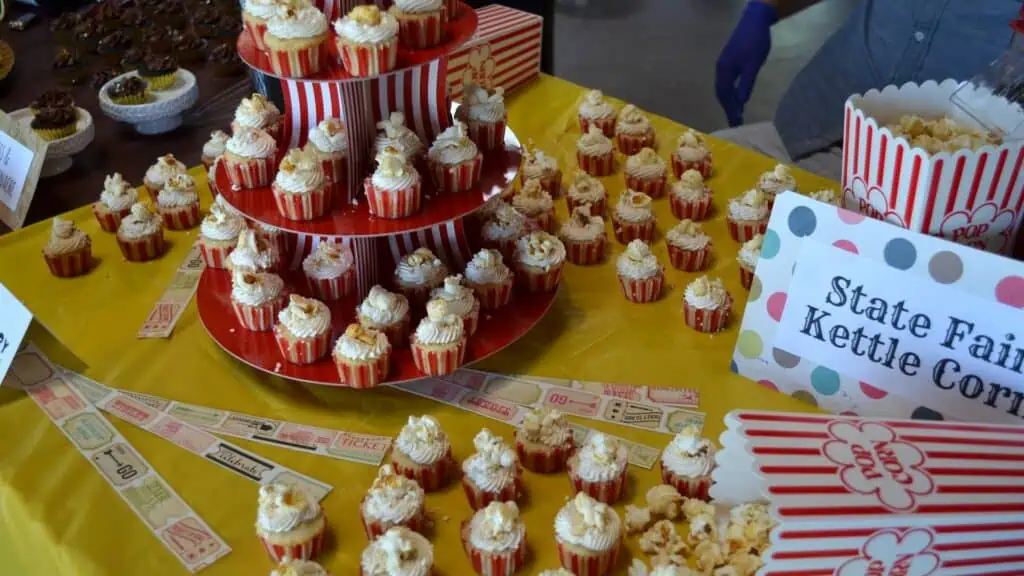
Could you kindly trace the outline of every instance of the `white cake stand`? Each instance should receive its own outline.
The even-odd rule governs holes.
[[[107,116],[117,121],[132,124],[138,133],[149,135],[166,133],[179,127],[183,122],[183,114],[196,103],[199,93],[195,76],[187,70],[179,68],[173,84],[165,90],[151,92],[154,101],[145,104],[135,105],[121,105],[112,101],[107,93],[110,86],[116,81],[131,76],[136,76],[138,72],[132,71],[121,75],[109,81],[100,88],[98,96],[101,108]]]
[[[73,166],[72,156],[84,150],[94,139],[94,124],[90,113],[82,107],[76,107],[78,115],[75,133],[66,137],[48,142],[46,157],[40,174],[43,178],[57,175],[67,171]],[[33,118],[32,112],[27,108],[22,108],[11,113],[12,118],[25,125],[26,130],[30,129],[30,124]]]

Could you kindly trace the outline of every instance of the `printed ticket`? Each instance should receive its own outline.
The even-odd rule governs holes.
[[[392,442],[390,437],[322,428],[174,401],[156,396],[121,390],[116,391],[152,409],[175,417],[197,428],[213,434],[230,436],[294,450],[379,467]],[[76,373],[65,369],[66,378],[91,400],[102,398],[114,390]]]
[[[30,397],[122,498],[150,530],[189,571],[195,572],[211,564],[232,550],[188,505],[145,459],[87,399],[66,382],[49,361],[34,345],[30,344],[14,365],[19,380]]]
[[[579,380],[570,380],[515,374],[505,375],[464,368],[457,371],[452,375],[444,378],[454,381],[460,385],[478,390],[486,381],[497,378],[503,378],[534,383],[545,384],[581,390],[599,395],[617,398],[628,401],[642,402],[687,408],[698,408],[700,403],[700,392],[694,388],[681,388],[638,386]]]
[[[618,396],[602,394],[550,382],[543,379],[517,377],[465,370],[446,378],[447,382],[473,390],[488,397],[505,400],[530,408],[551,407],[568,414],[668,434],[675,434],[688,425],[695,425],[702,428],[705,416],[701,413],[681,408],[625,399]],[[472,383],[468,386],[464,385],[468,381]],[[466,379],[467,373],[472,379]]]
[[[332,490],[332,486],[321,482],[236,446],[184,421],[171,413],[165,413],[118,390],[106,387],[79,375],[68,382],[91,403],[101,410],[115,416],[124,421],[146,430],[186,450],[204,458],[240,476],[260,484],[281,483],[297,486],[320,501]],[[72,373],[64,369],[64,375]]]
[[[530,409],[519,404],[472,390],[447,381],[435,378],[427,378],[404,383],[390,385],[390,387],[433,400],[503,422],[517,428]],[[660,454],[659,449],[616,437],[629,448],[629,460],[630,464],[647,469],[652,469]],[[595,430],[573,423],[574,441],[580,446]]]
[[[165,338],[169,337],[178,320],[194,295],[197,288],[205,266],[198,244],[194,244],[185,259],[175,272],[168,287],[156,303],[137,333],[137,338]]]

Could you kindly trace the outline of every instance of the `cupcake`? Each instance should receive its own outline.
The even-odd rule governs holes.
[[[266,32],[269,19],[275,15],[281,7],[281,0],[249,0],[243,4],[242,19],[245,32],[250,35],[257,49],[261,51],[266,51],[266,45],[264,41],[264,36]]]
[[[672,185],[669,197],[671,211],[676,218],[697,221],[704,220],[707,216],[710,209],[712,198],[712,190],[705,185],[704,179],[699,171],[694,168],[686,171],[679,177],[679,181]]]
[[[333,357],[342,385],[359,389],[377,386],[388,377],[390,356],[392,348],[385,333],[371,328],[365,328],[358,324],[350,324],[342,336],[336,341],[333,352]]]
[[[139,105],[147,103],[151,100],[151,95],[149,92],[149,85],[143,80],[137,76],[129,76],[113,82],[107,90],[107,94],[114,103],[120,105]]]
[[[194,179],[186,173],[171,175],[157,195],[157,208],[163,219],[165,228],[173,230],[184,230],[193,228],[200,224],[201,216],[199,200]]]
[[[575,492],[582,492],[601,502],[612,504],[622,496],[626,485],[628,448],[617,439],[600,433],[595,433],[588,440],[567,462],[568,475]]]
[[[336,301],[352,293],[355,287],[356,274],[353,255],[350,249],[343,245],[329,241],[321,240],[317,246],[302,262],[302,268],[311,294],[318,299],[326,301]]]
[[[128,261],[139,262],[148,261],[157,258],[164,252],[164,239],[162,223],[162,219],[146,205],[141,203],[135,203],[130,210],[130,214],[122,219],[117,232],[117,239],[121,252]]]
[[[410,163],[414,163],[423,155],[425,148],[423,143],[413,130],[405,126],[405,115],[398,110],[390,113],[388,118],[377,123],[376,126],[379,132],[375,140],[375,151],[379,154],[390,148],[396,150],[406,157]]]
[[[286,307],[279,312],[274,329],[275,337],[283,357],[289,362],[302,365],[311,364],[327,356],[331,342],[331,312],[322,301],[292,294]]]
[[[477,452],[462,462],[462,485],[472,510],[481,510],[493,502],[516,501],[521,487],[517,453],[498,436],[493,435],[489,429],[484,428],[474,437],[473,442]]]
[[[265,332],[271,330],[275,319],[286,303],[283,280],[277,275],[269,272],[257,272],[244,269],[235,269],[232,274],[231,304],[239,322],[244,328],[253,331]]]
[[[461,533],[463,546],[476,573],[485,576],[510,576],[520,570],[525,564],[528,550],[527,543],[526,527],[519,515],[519,510],[516,502],[491,502],[487,507],[476,512],[470,520],[462,522]]]
[[[243,128],[258,128],[269,134],[276,143],[282,141],[284,124],[281,113],[275,104],[259,93],[254,93],[248,98],[243,98],[236,108],[231,125],[233,134],[237,135]]]
[[[228,270],[264,271],[277,269],[280,265],[281,258],[274,245],[268,243],[260,238],[255,230],[243,228],[238,234],[235,249],[228,254],[227,265]]]
[[[679,178],[689,170],[697,170],[704,179],[710,178],[713,170],[711,152],[707,149],[704,136],[695,130],[689,129],[677,138],[676,148],[673,152],[671,158],[674,175]]]
[[[687,285],[684,293],[682,308],[687,325],[700,332],[713,333],[718,332],[725,328],[730,316],[732,298],[725,289],[720,279],[711,280],[705,275]]]
[[[305,78],[319,73],[326,66],[328,49],[328,20],[316,6],[295,4],[282,7],[268,20],[264,40],[272,71],[278,75],[290,78]]]
[[[552,473],[564,469],[568,460],[575,450],[572,428],[560,412],[547,407],[543,407],[526,414],[516,433],[515,440],[516,450],[520,460],[527,469],[539,473]]]
[[[588,133],[591,125],[597,126],[607,138],[615,137],[616,118],[617,114],[613,105],[606,101],[601,91],[597,90],[591,90],[586,95],[578,110],[578,115],[581,133]]]
[[[426,307],[427,314],[420,322],[410,340],[415,365],[420,372],[428,376],[438,376],[452,373],[462,365],[464,359],[467,340],[462,318],[450,312],[446,301],[440,300],[431,300]]]
[[[584,493],[578,493],[573,500],[566,503],[558,512],[554,521],[554,526],[556,545],[561,564],[574,574],[590,576],[603,576],[609,573],[616,564],[621,544],[622,532],[621,520],[611,507],[595,500]]]
[[[162,91],[170,89],[174,83],[177,75],[178,67],[177,61],[172,56],[155,54],[148,54],[140,64],[137,71],[138,75],[149,85],[150,90],[157,91]]]
[[[200,234],[198,243],[203,258],[208,268],[223,269],[227,268],[229,257],[236,245],[239,235],[246,227],[244,219],[238,215],[228,211],[218,204],[214,203],[210,208],[208,215],[203,219],[200,225]]]
[[[578,205],[589,204],[591,215],[603,216],[606,207],[607,193],[601,181],[578,169],[566,194],[566,202],[570,215]]]
[[[29,104],[30,111],[33,115],[38,114],[43,108],[67,108],[74,109],[76,105],[72,96],[68,91],[59,89],[45,91]]]
[[[395,0],[388,12],[397,20],[399,27],[398,35],[400,45],[405,48],[414,50],[432,48],[442,43],[445,38],[445,27],[449,18],[443,0]]]
[[[92,264],[91,241],[90,237],[75,226],[73,222],[56,217],[53,220],[50,238],[43,250],[43,255],[52,274],[57,277],[71,277],[78,276],[87,273]]]
[[[624,175],[627,188],[642,192],[653,198],[659,198],[664,194],[667,175],[667,167],[665,161],[659,157],[654,149],[645,147],[635,154],[627,158]]]
[[[530,148],[523,155],[521,178],[524,183],[530,180],[537,180],[543,189],[553,197],[560,196],[561,180],[561,172],[556,158],[547,154],[531,144]]]
[[[617,240],[624,245],[635,239],[639,239],[649,243],[653,242],[655,234],[656,221],[652,208],[652,199],[644,193],[626,189],[620,196],[612,215],[613,229]]]
[[[709,500],[708,492],[712,482],[711,475],[715,462],[715,449],[709,440],[701,438],[700,428],[694,426],[687,426],[678,433],[663,451],[660,461],[661,475],[663,483],[673,486],[683,497]]]
[[[578,167],[588,174],[594,176],[605,176],[613,172],[615,162],[614,147],[611,140],[599,129],[592,126],[589,131],[580,136],[576,143]]]
[[[265,187],[270,185],[274,174],[276,149],[276,142],[268,133],[259,128],[241,127],[236,129],[225,145],[226,150],[223,157],[228,176],[233,186],[248,189]]]
[[[463,277],[460,273],[445,278],[442,286],[434,289],[431,293],[431,300],[437,300],[444,301],[448,306],[449,311],[462,319],[464,330],[467,336],[471,336],[476,332],[479,320],[480,304],[471,288],[463,284]]]
[[[395,472],[391,465],[380,466],[377,476],[361,503],[360,509],[365,531],[371,542],[392,528],[401,526],[416,532],[421,532],[426,528],[427,520],[424,508],[425,493],[416,481]]]
[[[359,323],[365,328],[377,330],[384,332],[393,347],[401,347],[406,343],[410,322],[409,300],[403,295],[390,292],[378,285],[374,285],[370,290],[366,297],[357,308],[356,312]]]
[[[763,234],[758,234],[743,244],[737,255],[737,259],[740,269],[741,282],[744,288],[749,290],[751,287],[757,262],[759,258],[764,238]]]
[[[787,190],[794,191],[798,191],[797,183],[789,166],[782,164],[777,164],[773,170],[767,171],[760,175],[756,188],[766,195],[769,207],[773,205],[776,195]]]
[[[293,253],[297,245],[297,235],[287,233],[282,230],[261,222],[253,222],[252,228],[261,251],[267,251],[271,258],[271,267],[275,269],[282,267],[284,263],[291,262]]]
[[[74,108],[64,108],[49,107],[40,109],[30,121],[30,127],[36,135],[45,141],[53,141],[68,137],[76,132],[77,120],[77,113]]]
[[[389,72],[396,67],[399,39],[399,23],[395,17],[373,5],[354,7],[344,18],[334,21],[334,27],[337,34],[336,42],[345,70],[353,77],[373,77]]]
[[[616,266],[620,287],[625,297],[629,300],[636,303],[648,303],[656,301],[660,295],[664,281],[664,269],[658,262],[649,245],[640,239],[635,239],[630,242],[622,255],[618,258]]]
[[[220,130],[216,130],[211,133],[208,141],[203,144],[201,160],[208,170],[213,164],[215,159],[223,154],[226,149],[226,144],[229,138],[228,134]]]
[[[113,233],[117,231],[122,219],[130,214],[131,207],[137,202],[138,194],[134,187],[123,179],[120,173],[113,173],[105,177],[103,190],[98,201],[92,205],[92,210],[103,231]]]
[[[759,189],[751,189],[740,196],[729,199],[727,219],[730,234],[735,241],[746,242],[758,234],[762,234],[766,231],[770,210],[769,198]]]
[[[425,537],[404,527],[395,527],[390,529],[379,538],[371,543],[363,550],[360,561],[360,576],[431,576],[433,569],[433,546]]]
[[[388,148],[377,155],[377,167],[371,176],[364,181],[364,190],[367,198],[369,214],[388,219],[402,219],[413,215],[420,211],[422,196],[422,183],[420,174],[401,152],[393,148]]]
[[[270,576],[329,576],[328,572],[319,564],[315,562],[306,560],[295,560],[287,559],[282,562],[271,572]]]
[[[511,299],[514,276],[504,263],[502,254],[495,250],[485,248],[476,253],[466,267],[465,272],[466,282],[475,292],[483,309],[492,310],[500,308],[508,304]]]
[[[519,238],[526,234],[528,225],[526,217],[520,212],[498,198],[493,213],[485,220],[481,230],[481,238],[484,247],[498,250],[506,259],[511,259],[514,253],[515,245]]]
[[[513,197],[511,203],[514,209],[533,221],[537,228],[550,232],[554,231],[556,225],[553,201],[551,195],[543,186],[540,180],[534,179],[527,179],[519,191]]]
[[[513,260],[516,271],[516,278],[519,284],[529,292],[537,293],[550,292],[556,289],[560,281],[565,260],[567,255],[565,245],[556,237],[541,230],[522,237],[518,240]]]
[[[603,217],[591,214],[590,204],[584,204],[574,208],[571,216],[562,227],[559,236],[566,248],[568,260],[576,265],[588,265],[600,263],[604,258],[605,249],[607,241]]]
[[[808,196],[814,200],[835,206],[840,206],[840,196],[832,189],[823,189],[809,193]]]
[[[431,252],[429,248],[421,247],[401,258],[394,273],[394,283],[399,292],[405,295],[412,305],[418,307],[424,305],[429,298],[432,291],[443,284],[445,278],[448,274],[447,266]]]
[[[176,159],[173,154],[167,154],[157,158],[156,162],[148,168],[145,174],[143,183],[150,193],[151,198],[156,199],[158,193],[170,177],[177,174],[185,174],[188,168],[181,162]]]
[[[507,114],[504,101],[504,89],[500,87],[495,88],[493,92],[474,84],[467,84],[464,88],[462,104],[457,111],[456,117],[467,125],[470,139],[474,141],[481,150],[504,149],[504,141],[507,123]]]
[[[416,481],[427,492],[439,490],[446,485],[455,466],[448,437],[434,418],[430,416],[410,416],[407,423],[401,430],[395,441],[391,456],[393,465],[397,473]]]
[[[346,183],[348,143],[344,125],[342,121],[336,118],[328,118],[321,121],[315,126],[309,130],[305,150],[320,162],[333,192],[332,196],[343,193]],[[340,197],[335,196],[333,201],[338,202]]]
[[[274,483],[261,486],[259,490],[259,503],[256,526],[257,533],[267,552],[274,561],[291,560],[311,560],[318,555],[322,547],[326,524],[326,520],[320,506],[313,498],[298,487]]]
[[[649,120],[643,111],[631,104],[627,104],[620,112],[618,117],[615,131],[618,148],[623,154],[630,155],[635,154],[645,147],[654,148],[655,132]]]
[[[475,143],[468,138],[466,125],[457,120],[453,125],[438,135],[428,151],[428,162],[435,186],[443,193],[455,193],[467,191],[474,187],[480,178],[483,158]]]
[[[712,247],[711,237],[704,233],[700,225],[688,219],[685,219],[668,231],[666,238],[670,260],[673,267],[686,272],[696,272],[704,269],[709,264]]]
[[[321,163],[314,155],[297,148],[292,148],[281,161],[271,187],[278,211],[283,216],[291,220],[308,221],[322,217],[330,208],[331,202],[330,190]]]

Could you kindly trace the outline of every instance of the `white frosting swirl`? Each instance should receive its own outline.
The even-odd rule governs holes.
[[[502,284],[509,279],[511,272],[503,262],[503,258],[500,252],[490,249],[483,249],[476,253],[466,267],[465,276],[471,282],[477,284]]]
[[[555,518],[554,527],[556,535],[565,542],[596,552],[603,552],[619,545],[621,537],[621,521],[615,511],[605,504],[597,501],[585,493],[580,492],[560,509]]]
[[[666,161],[658,156],[656,151],[650,148],[644,147],[637,153],[627,158],[625,170],[628,175],[639,179],[652,180],[664,177],[667,171]]]
[[[160,232],[162,228],[162,221],[161,217],[152,211],[146,204],[140,203],[135,203],[131,208],[130,214],[122,219],[118,230],[118,234],[127,239],[136,239],[145,237]]]
[[[705,185],[703,177],[698,170],[691,169],[684,172],[680,177],[679,181],[673,184],[672,189],[672,194],[684,201],[698,201],[709,195],[710,191]]]
[[[489,429],[484,428],[474,437],[473,442],[477,452],[465,460],[462,465],[463,471],[476,487],[485,492],[492,493],[497,493],[514,483],[517,475],[518,458],[516,452],[498,436],[493,435]]]
[[[281,0],[247,0],[244,4],[244,11],[259,18],[266,20],[275,15],[281,6]]]
[[[496,209],[493,214],[484,224],[481,230],[481,234],[484,239],[492,241],[499,240],[517,239],[524,234],[526,225],[526,216],[502,201]]]
[[[288,305],[278,315],[278,322],[297,338],[302,339],[315,338],[331,330],[331,312],[324,303],[315,299],[302,297],[296,294],[292,294]]]
[[[725,289],[721,280],[717,278],[712,280],[706,276],[702,276],[688,285],[685,290],[684,297],[688,305],[705,310],[715,309],[726,304],[729,297]]]
[[[566,257],[566,251],[563,243],[556,237],[544,231],[538,231],[522,237],[516,243],[515,259],[519,264],[547,271],[562,264]]]
[[[362,510],[366,516],[386,522],[403,523],[411,519],[421,512],[424,502],[424,491],[416,481],[395,473],[391,465],[384,465],[379,469],[377,477],[373,482],[362,504]]]
[[[622,220],[630,222],[645,222],[654,218],[652,207],[652,199],[647,195],[627,188],[620,196],[615,209],[616,216]]]
[[[743,244],[737,255],[737,259],[741,266],[748,270],[753,271],[756,267],[757,262],[759,258],[764,239],[763,234],[758,234]]]
[[[679,136],[675,153],[679,159],[685,162],[701,162],[709,153],[706,147],[704,136],[692,129],[689,129]]]
[[[76,227],[73,222],[55,216],[52,222],[51,234],[48,243],[43,251],[49,255],[67,254],[82,249],[91,245],[91,241],[88,235],[83,232]]]
[[[643,135],[652,130],[652,128],[649,120],[642,110],[631,104],[628,104],[622,108],[619,114],[616,126],[616,132],[631,135]]]
[[[407,317],[409,310],[408,299],[403,295],[390,292],[378,285],[374,285],[357,309],[361,324],[369,328],[383,328],[394,324]]]
[[[645,279],[653,277],[661,273],[662,267],[658,262],[649,245],[640,239],[633,239],[628,245],[623,254],[619,256],[616,265],[618,274],[625,277],[635,279]]]
[[[434,289],[431,293],[431,298],[445,301],[450,312],[463,318],[468,317],[477,305],[473,290],[467,286],[462,284],[463,278],[461,274],[445,277],[442,286]]]
[[[433,563],[433,547],[425,537],[402,526],[392,528],[363,550],[361,557],[361,576],[427,576],[431,574]]]
[[[531,179],[541,179],[553,176],[558,172],[558,163],[556,158],[547,154],[541,150],[532,146],[523,157],[522,176],[525,182]]]
[[[181,207],[190,206],[199,202],[194,179],[186,173],[181,174],[176,174],[167,179],[163,187],[159,192],[157,198],[157,203],[160,207],[165,208]]]
[[[395,271],[395,281],[402,287],[420,287],[424,286],[433,287],[440,285],[448,273],[447,266],[426,247],[421,247],[403,257],[400,261]]]
[[[393,191],[402,190],[413,186],[420,181],[420,175],[412,165],[408,163],[406,156],[394,148],[387,148],[376,156],[377,167],[371,177],[372,186],[380,189]]]
[[[450,312],[447,303],[442,300],[432,300],[426,305],[427,316],[422,319],[415,332],[415,338],[420,344],[429,345],[444,345],[456,343],[464,339],[464,325],[462,318]]]
[[[624,473],[627,464],[628,450],[626,446],[618,440],[604,434],[596,433],[590,437],[576,455],[577,460],[576,474],[585,481],[592,482],[603,482],[615,479]]]
[[[730,198],[728,205],[729,217],[734,220],[755,221],[759,221],[768,218],[769,212],[769,208],[766,195],[759,189],[751,189],[738,197]]]
[[[325,185],[325,176],[322,164],[313,155],[298,148],[292,148],[280,162],[274,182],[275,186],[288,193],[302,195],[311,194],[322,189]]]
[[[137,202],[138,193],[131,184],[124,180],[121,174],[116,172],[105,177],[104,183],[104,187],[100,195],[100,203],[108,209],[112,211],[119,211],[127,209]]]
[[[260,531],[271,533],[284,533],[294,530],[303,524],[316,521],[321,518],[321,509],[318,503],[299,488],[280,484],[268,484],[260,487],[259,492],[259,504],[256,524]]]
[[[346,246],[327,241],[321,241],[315,250],[304,259],[302,265],[304,273],[310,278],[326,280],[340,277],[352,267],[354,260],[352,253]]]
[[[280,119],[281,113],[275,104],[259,93],[254,93],[248,98],[243,98],[235,110],[234,121],[239,127],[254,128],[265,128],[272,125]]]
[[[237,268],[232,275],[232,298],[239,303],[251,306],[257,306],[277,298],[284,287],[284,282],[280,277],[272,273],[254,272]]]
[[[512,206],[527,216],[532,217],[540,216],[549,212],[553,207],[553,201],[549,193],[542,188],[539,180],[533,179],[528,179],[519,191],[512,197]]]
[[[271,248],[258,239],[254,230],[244,229],[238,234],[238,241],[235,248],[228,257],[229,269],[242,269],[254,271],[267,269],[272,266],[274,255]]]
[[[573,181],[567,192],[567,196],[578,202],[587,202],[592,204],[596,204],[605,198],[607,194],[605,189],[600,180],[580,170],[576,170]]]
[[[669,230],[666,235],[666,239],[668,243],[684,250],[693,251],[701,250],[708,246],[711,242],[711,238],[703,232],[702,228],[699,224],[688,219],[684,219],[678,224]]]
[[[485,88],[472,84],[467,84],[464,89],[463,98],[464,113],[470,121],[489,123],[495,123],[503,120],[507,117],[504,100],[504,89],[500,87],[495,88],[494,92],[488,92]]]
[[[158,158],[155,164],[149,167],[145,175],[146,181],[150,184],[158,187],[162,187],[168,178],[176,174],[186,173],[187,167],[179,161],[171,154],[167,154]]]
[[[453,125],[438,135],[428,151],[428,156],[434,161],[444,165],[450,166],[473,160],[479,153],[477,146],[467,137],[466,126],[462,122],[456,121]]]
[[[598,90],[591,90],[586,95],[578,110],[580,116],[589,119],[602,119],[614,117],[616,113],[615,108],[605,100],[602,92]]]
[[[577,142],[577,150],[587,156],[604,156],[613,152],[614,148],[612,141],[595,125],[591,125],[587,133],[580,136]]]
[[[398,110],[390,113],[389,118],[377,123],[376,127],[380,131],[375,142],[375,149],[378,154],[389,148],[394,148],[409,158],[415,157],[422,153],[424,145],[415,132],[405,126],[405,115]]]
[[[336,341],[334,349],[335,356],[354,361],[361,361],[376,360],[389,353],[392,348],[385,333],[371,328],[365,328],[358,324],[350,324],[343,335]]]
[[[308,131],[308,140],[320,153],[328,153],[343,152],[347,151],[347,138],[344,125],[342,121],[336,118],[326,118]]]
[[[413,14],[419,14],[439,11],[443,3],[443,0],[395,0],[393,5],[403,12]]]
[[[586,242],[593,241],[601,237],[605,233],[604,222],[603,218],[599,216],[590,216],[590,204],[584,204],[574,208],[571,218],[566,221],[563,225],[560,232],[561,237],[571,241]]]
[[[357,6],[346,16],[334,22],[335,31],[345,41],[360,44],[381,44],[394,38],[398,35],[399,25],[397,19],[388,12],[381,11],[374,5],[368,6]]]
[[[526,414],[520,426],[519,432],[525,441],[552,447],[558,447],[564,445],[572,440],[573,434],[569,423],[559,411],[546,407],[542,407]]]
[[[217,130],[212,132],[208,141],[203,144],[202,151],[202,156],[206,158],[215,158],[223,154],[226,148],[226,144],[229,139],[229,135],[223,131]]]
[[[270,576],[328,576],[327,571],[319,564],[313,561],[301,560],[290,560],[284,561],[275,569],[271,572]]]
[[[415,463],[422,465],[431,465],[446,457],[450,449],[450,444],[447,436],[436,419],[428,415],[418,417],[410,416],[407,423],[401,430],[395,442],[395,448]]]
[[[777,164],[774,169],[766,172],[761,175],[758,182],[758,188],[763,192],[770,194],[776,194],[786,190],[796,190],[798,186],[789,166],[782,164]]]
[[[208,215],[201,221],[200,231],[202,236],[211,240],[220,241],[225,241],[236,240],[238,236],[245,227],[245,223],[244,219],[236,214],[227,211],[219,204],[214,203],[210,208]]]
[[[227,142],[225,146],[227,151],[238,156],[246,158],[270,158],[276,153],[276,142],[268,133],[258,128],[242,127],[235,131],[233,135]]]
[[[478,550],[497,553],[510,552],[518,549],[521,543],[526,536],[526,528],[519,516],[518,506],[514,501],[506,502],[499,502],[495,501],[489,503],[487,507],[475,513],[470,522],[469,536],[470,544]]]
[[[267,32],[277,38],[286,39],[306,39],[326,35],[328,28],[328,21],[322,12],[314,6],[308,5],[300,7],[287,6],[275,14],[267,23]]]
[[[662,463],[669,470],[678,475],[690,478],[697,478],[709,475],[714,465],[715,449],[709,440],[701,438],[701,430],[694,426],[687,426],[678,433],[664,450],[662,456]]]

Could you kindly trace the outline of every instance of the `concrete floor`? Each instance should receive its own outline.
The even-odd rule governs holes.
[[[558,0],[555,31],[555,74],[579,84],[598,89],[651,111],[704,131],[712,131],[726,126],[725,117],[714,95],[714,73],[716,60],[747,0]],[[792,78],[834,30],[841,25],[858,0],[826,0],[773,26],[773,48],[768,61],[760,74],[745,116],[747,122],[770,120],[778,102]]]

